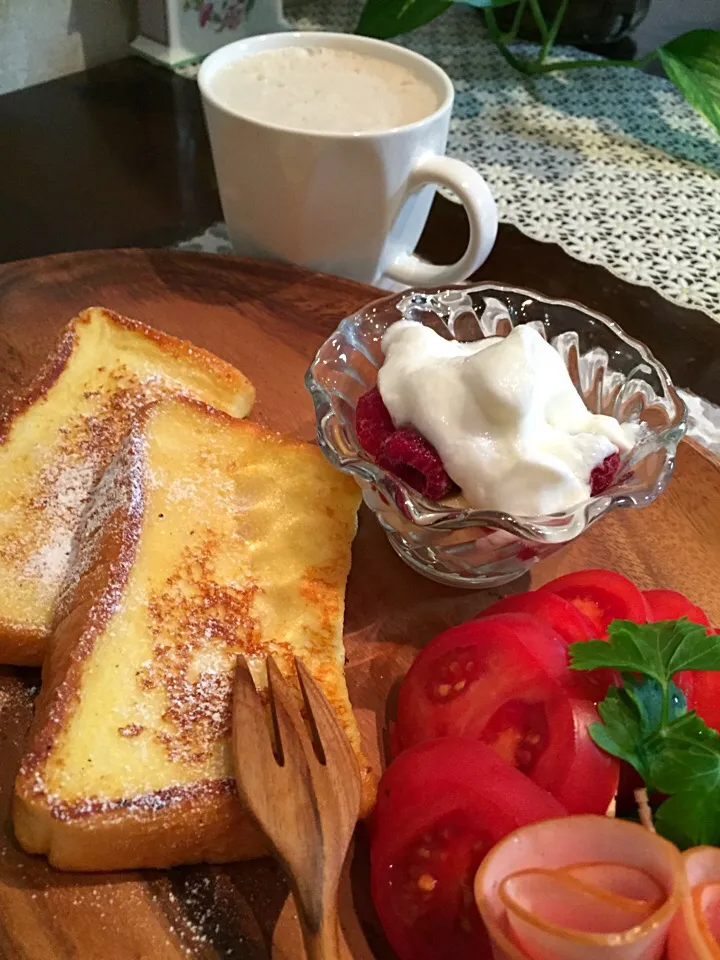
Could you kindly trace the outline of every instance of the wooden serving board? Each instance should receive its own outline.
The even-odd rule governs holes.
[[[314,415],[302,379],[315,350],[337,323],[376,294],[368,287],[283,265],[168,251],[117,251],[62,255],[0,267],[0,405],[36,372],[61,325],[91,304],[113,308],[213,351],[245,372],[258,387],[254,418],[278,429],[308,439],[314,438]],[[280,870],[268,860],[222,867],[198,866],[159,872],[82,876],[51,871],[43,859],[25,856],[15,844],[8,816],[11,791],[39,679],[38,673],[0,666],[0,959],[168,960],[181,957],[295,960],[302,955],[293,908]],[[683,442],[670,489],[649,509],[617,511],[564,551],[534,568],[532,575],[506,588],[513,592],[533,587],[563,572],[593,566],[614,568],[643,586],[682,589],[720,625],[720,471],[718,463],[694,445]],[[443,628],[473,616],[498,596],[496,591],[463,591],[434,584],[411,571],[395,555],[373,517],[363,507],[348,588],[345,630],[350,695],[359,716],[368,754],[379,766],[386,700],[418,649]],[[370,952],[356,929],[349,934],[357,958],[391,956],[374,922],[367,892],[367,855],[360,833],[343,898],[352,899],[362,918]]]

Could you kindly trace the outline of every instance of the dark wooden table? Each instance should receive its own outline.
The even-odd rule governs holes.
[[[149,247],[166,246],[197,234],[222,217],[196,83],[135,58],[127,59],[0,97],[0,210],[3,228],[0,237],[0,262],[63,251],[132,246]],[[599,267],[579,263],[555,245],[530,240],[513,227],[502,225],[495,250],[477,276],[538,288],[548,294],[576,299],[613,317],[629,332],[644,340],[668,367],[676,382],[720,404],[720,325],[698,311],[676,307],[649,289],[626,283]],[[465,245],[467,228],[462,210],[442,198],[436,199],[419,251],[439,263],[454,260]]]

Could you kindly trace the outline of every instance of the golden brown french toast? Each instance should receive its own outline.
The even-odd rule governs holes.
[[[285,675],[294,676],[294,656],[302,658],[332,703],[357,753],[363,778],[365,812],[373,802],[374,780],[362,752],[344,678],[343,622],[345,589],[360,493],[353,480],[329,466],[315,446],[290,440],[190,400],[176,399],[150,405],[135,424],[91,497],[85,515],[81,543],[59,604],[60,617],[46,658],[35,720],[16,786],[13,816],[17,837],[26,851],[47,854],[52,864],[63,869],[94,870],[168,866],[195,861],[223,861],[257,856],[263,849],[235,794],[230,742],[232,678],[237,655],[246,655],[259,687],[264,686],[264,657],[271,652]]]
[[[69,322],[42,371],[0,420],[0,663],[39,665],[51,633],[56,600],[69,560],[73,539],[85,501],[140,408],[148,402],[176,393],[188,394],[238,417],[247,416],[254,399],[254,388],[238,370],[208,352],[102,308],[91,308]]]

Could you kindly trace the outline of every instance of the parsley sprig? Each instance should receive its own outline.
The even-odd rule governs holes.
[[[679,672],[689,670],[720,670],[720,638],[707,632],[706,628],[685,619],[640,625],[627,621],[614,621],[608,627],[608,641],[593,640],[570,644],[571,666],[577,670],[610,669],[621,673],[623,686],[611,687],[598,709],[602,722],[590,725],[589,733],[596,744],[607,752],[631,764],[644,780],[649,793],[660,793],[667,797],[658,808],[655,819],[656,830],[683,848],[703,843],[720,844],[720,736],[693,711],[688,711],[686,698],[673,679]]]

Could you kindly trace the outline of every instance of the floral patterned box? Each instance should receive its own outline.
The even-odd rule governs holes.
[[[151,59],[174,67],[197,60],[219,47],[242,37],[289,29],[282,16],[282,0],[139,0],[139,35],[131,45],[135,51]]]

